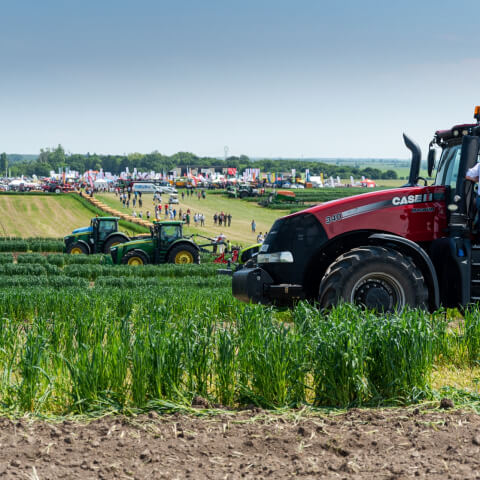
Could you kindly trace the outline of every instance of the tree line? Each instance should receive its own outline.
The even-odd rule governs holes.
[[[24,161],[17,161],[8,165],[8,159],[6,154],[0,155],[0,176],[2,176],[8,166],[12,176],[28,175],[48,176],[51,170],[57,172],[61,169],[68,168],[82,173],[88,170],[101,170],[117,175],[128,168],[131,173],[135,167],[139,171],[147,172],[152,171],[165,173],[177,167],[204,168],[210,168],[215,167],[219,172],[223,168],[237,168],[238,173],[248,168],[258,168],[263,172],[277,173],[290,172],[293,168],[298,173],[304,173],[305,169],[309,169],[310,175],[320,175],[344,178],[364,176],[373,179],[397,179],[397,173],[393,170],[383,171],[377,168],[359,168],[354,166],[329,164],[316,161],[306,161],[287,159],[260,159],[252,160],[247,155],[231,156],[226,159],[221,159],[210,157],[201,157],[189,152],[179,152],[170,156],[162,154],[156,151],[147,154],[133,153],[125,155],[67,154],[60,144],[59,147],[42,149],[36,160]]]

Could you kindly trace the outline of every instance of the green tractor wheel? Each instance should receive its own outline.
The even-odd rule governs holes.
[[[141,251],[135,250],[127,253],[122,259],[122,264],[128,265],[131,266],[140,266],[148,264],[149,262],[148,256],[143,252]]]
[[[67,252],[69,254],[89,254],[88,248],[82,243],[78,242],[75,242],[68,247]]]
[[[168,262],[176,264],[187,264],[200,263],[199,254],[197,249],[191,245],[187,244],[183,244],[176,247],[173,247],[168,256]]]

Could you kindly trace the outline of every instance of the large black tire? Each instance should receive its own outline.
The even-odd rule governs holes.
[[[90,253],[87,246],[84,244],[80,242],[74,242],[67,248],[66,252],[69,254],[88,254]]]
[[[149,263],[149,259],[147,254],[140,250],[132,250],[122,257],[121,262],[125,265],[136,266],[140,266],[145,265]]]
[[[321,282],[319,290],[320,305],[324,308],[329,308],[341,302],[356,303],[370,309],[385,312],[401,311],[407,306],[414,308],[425,308],[428,300],[428,291],[422,274],[411,258],[407,257],[392,249],[378,246],[366,246],[353,249],[342,255],[333,262],[327,270]]]
[[[110,248],[116,245],[124,243],[128,241],[130,241],[121,235],[114,235],[111,237],[105,242],[104,247],[104,251],[105,255],[110,253]]]
[[[57,187],[56,189],[55,187],[54,193],[59,194],[61,193],[61,189]]]
[[[200,264],[199,250],[193,246],[186,243],[183,243],[179,245],[172,248],[168,255],[168,263],[181,264],[194,264],[192,263]]]

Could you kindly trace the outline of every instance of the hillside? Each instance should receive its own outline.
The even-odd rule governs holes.
[[[2,214],[0,221],[0,235],[5,236],[28,237],[62,237],[76,228],[89,225],[90,221],[94,214],[69,195],[50,195],[0,195],[0,210]]]

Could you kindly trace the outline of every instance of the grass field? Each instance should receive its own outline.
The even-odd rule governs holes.
[[[0,221],[0,234],[4,236],[27,237],[62,237],[76,228],[89,225],[91,218],[95,215],[70,196],[44,196],[38,195],[34,196],[22,195],[0,195],[0,210],[2,214]]]
[[[187,233],[198,233],[208,236],[216,236],[223,232],[232,243],[239,243],[243,245],[248,245],[256,242],[256,237],[259,232],[265,232],[269,230],[276,219],[288,213],[288,210],[270,210],[259,206],[254,202],[247,202],[236,199],[231,199],[219,194],[210,194],[207,190],[206,199],[198,200],[195,195],[182,200],[180,191],[179,196],[180,204],[175,206],[177,213],[181,208],[183,213],[190,209],[192,218],[190,227],[185,229]],[[129,209],[124,208],[118,197],[110,193],[105,194],[97,194],[96,198],[121,212],[132,214],[133,209],[131,204]],[[230,213],[232,217],[232,223],[230,227],[224,227],[214,226],[213,215],[222,211],[226,214]],[[152,214],[151,219],[153,219],[153,194],[145,194],[141,197],[143,201],[142,215],[146,219],[146,211],[149,210]],[[194,213],[202,213],[206,216],[205,227],[194,227],[193,218]],[[251,222],[254,218],[256,225],[256,233],[251,232]],[[162,200],[167,201],[168,196],[164,195]],[[140,209],[138,207],[134,210],[138,213]],[[166,218],[162,214],[162,219]]]

